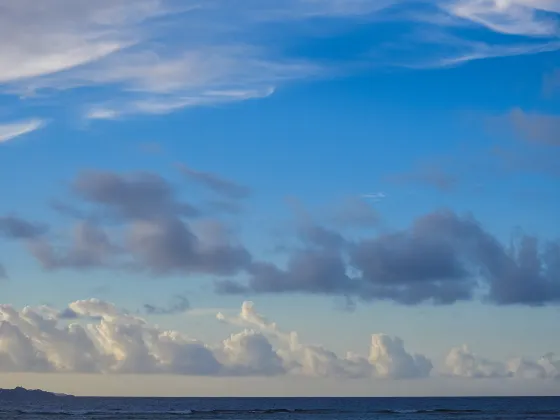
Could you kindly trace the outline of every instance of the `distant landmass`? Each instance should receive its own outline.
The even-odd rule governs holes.
[[[54,393],[36,389],[37,390],[31,390],[21,387],[17,387],[13,389],[0,389],[0,400],[4,399],[38,399],[66,397],[72,397],[71,395],[56,393]]]

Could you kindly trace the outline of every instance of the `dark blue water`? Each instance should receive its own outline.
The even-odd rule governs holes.
[[[13,402],[1,401],[0,406],[0,419],[13,419],[30,420],[34,419],[55,420],[99,419],[107,420],[114,419],[192,420],[196,419],[287,420],[371,420],[375,419],[392,420],[429,420],[452,419],[456,420],[523,419],[560,419],[560,398],[538,397],[526,398],[63,398],[46,401]]]

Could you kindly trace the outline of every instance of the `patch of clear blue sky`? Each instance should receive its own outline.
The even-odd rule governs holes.
[[[49,199],[65,197],[65,186],[79,170],[90,168],[122,171],[151,170],[169,177],[178,185],[184,184],[172,164],[181,161],[198,169],[216,172],[251,187],[255,191],[239,221],[246,244],[258,255],[273,244],[268,231],[291,216],[284,197],[294,196],[310,207],[328,204],[343,196],[382,191],[388,198],[376,205],[392,227],[407,226],[414,217],[444,206],[461,212],[472,211],[490,231],[506,241],[513,228],[520,225],[531,233],[553,238],[560,234],[557,218],[560,210],[556,178],[516,173],[495,177],[490,169],[481,170],[466,164],[487,158],[491,146],[513,144],[520,140],[491,133],[484,127],[488,117],[509,112],[514,107],[545,112],[560,112],[559,101],[543,97],[542,76],[553,69],[560,57],[555,53],[478,61],[461,67],[418,71],[370,68],[352,77],[295,83],[282,87],[270,98],[221,106],[194,108],[163,116],[140,116],[114,122],[97,122],[85,127],[76,119],[85,90],[67,91],[58,99],[63,106],[53,106],[52,99],[33,107],[14,107],[9,116],[24,117],[46,114],[53,122],[42,130],[2,146],[0,188],[3,192],[0,213],[15,211],[29,218],[47,221],[59,227],[70,226],[47,206]],[[560,338],[555,338],[557,309],[497,308],[474,303],[438,308],[423,307],[409,308],[387,304],[361,305],[356,313],[335,312],[332,298],[290,297],[288,310],[286,297],[254,297],[260,308],[286,328],[302,330],[304,336],[338,350],[366,348],[370,332],[386,332],[403,337],[411,349],[431,355],[463,342],[469,342],[476,351],[491,356],[536,355],[560,346]],[[127,307],[137,307],[147,300],[163,304],[174,294],[188,291],[194,307],[239,307],[240,298],[213,296],[208,282],[177,277],[169,279],[149,279],[111,272],[80,272],[44,273],[16,246],[2,244],[3,257],[15,281],[3,287],[4,299],[19,305],[44,302],[60,305],[74,299],[89,297],[98,285],[110,285],[107,297]],[[387,182],[386,175],[408,171],[419,165],[450,157],[460,182],[457,191],[442,193],[421,185],[401,185]],[[366,27],[325,47],[319,41],[291,46],[293,55],[316,56],[328,61],[367,53],[373,34],[363,37]],[[211,318],[200,322],[177,317],[169,320],[169,326],[217,337],[222,330]],[[139,147],[142,142],[156,142],[162,146],[162,154],[144,154]],[[327,319],[330,327],[342,334],[332,338],[318,332]],[[198,194],[184,185],[185,198]],[[537,192],[536,198],[527,199],[523,191]],[[87,89],[87,96],[100,94],[95,89]],[[10,99],[2,98],[3,106],[14,104]],[[22,294],[22,288],[34,291],[32,296]],[[297,322],[306,313],[306,324]]]

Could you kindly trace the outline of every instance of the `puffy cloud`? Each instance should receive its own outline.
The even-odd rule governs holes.
[[[392,338],[383,334],[377,334],[372,336],[372,340],[369,361],[374,367],[378,376],[382,377],[401,378],[406,378],[423,377],[428,376],[433,367],[431,361],[422,355],[411,355],[405,351],[403,340],[397,337]]]
[[[368,377],[402,379],[407,378],[416,378],[429,376],[432,366],[431,362],[425,357],[420,355],[412,355],[406,352],[403,341],[399,338],[393,338],[383,334],[374,334],[372,338],[369,359],[350,352],[343,357],[321,346],[306,344],[301,342],[297,332],[284,332],[278,326],[257,312],[252,302],[244,302],[241,311],[237,317],[230,318],[218,313],[218,319],[224,322],[256,328],[264,334],[268,336],[278,344],[278,353],[284,360],[284,366],[292,373],[312,376],[327,377],[331,376],[353,378]]]
[[[439,211],[418,217],[408,229],[350,242],[343,249],[332,249],[332,235],[313,235],[313,245],[293,252],[284,268],[265,262],[254,262],[248,270],[250,275],[247,284],[229,280],[216,282],[216,290],[221,293],[275,293],[298,292],[356,297],[366,300],[389,300],[407,305],[428,302],[438,304],[451,304],[458,301],[472,299],[476,293],[483,295],[486,301],[498,304],[520,304],[533,305],[554,304],[560,302],[560,243],[554,241],[542,243],[536,238],[521,234],[512,245],[506,247],[487,231],[472,216],[462,217],[450,211]],[[324,247],[317,246],[317,241],[323,241]]]
[[[46,306],[16,309],[10,305],[0,305],[0,372],[66,372],[128,374],[163,374],[205,376],[258,376],[301,375],[315,377],[389,379],[427,378],[432,372],[432,362],[425,356],[411,353],[406,350],[402,339],[382,334],[372,334],[369,355],[364,356],[351,352],[341,356],[322,346],[305,343],[295,331],[287,332],[258,312],[252,302],[244,302],[238,315],[231,317],[218,313],[217,320],[242,329],[216,344],[204,343],[178,331],[162,329],[108,302],[96,299],[73,301],[62,311]],[[504,362],[495,362],[479,357],[464,346],[452,349],[446,357],[442,374],[466,378],[560,379],[560,361],[549,353],[535,362],[521,357]]]
[[[550,354],[544,356],[535,362],[524,358],[515,358],[505,362],[489,360],[472,353],[466,345],[451,349],[445,360],[445,368],[444,373],[452,376],[474,378],[513,378],[532,379],[555,378],[560,377],[560,362],[554,359],[554,356]]]
[[[244,302],[238,316],[231,319],[219,314],[218,319],[244,328],[241,332],[235,333],[216,345],[209,345],[189,337],[177,331],[164,330],[107,302],[95,299],[71,302],[66,310],[60,311],[49,307],[27,308],[19,311],[8,305],[0,305],[0,370],[20,372],[48,372],[142,373],[161,374],[239,376],[305,375],[327,377],[370,378],[407,378],[428,376],[432,364],[422,356],[412,356],[404,350],[402,340],[381,335],[374,335],[369,359],[350,353],[343,358],[320,346],[303,344],[295,332],[286,333],[257,312],[251,302]],[[77,321],[68,324],[64,320]]]
[[[70,241],[60,241],[56,243],[47,237],[29,242],[31,252],[46,269],[71,268],[75,269],[112,268],[132,270],[146,270],[159,276],[173,272],[224,275],[234,274],[248,265],[252,259],[250,253],[232,237],[218,221],[195,221],[191,218],[199,213],[194,207],[178,199],[178,192],[168,181],[158,175],[147,173],[118,174],[111,172],[87,172],[79,175],[72,185],[72,191],[82,204],[105,217],[97,217],[98,222],[87,221],[78,223]],[[117,222],[110,237],[101,224],[108,215]],[[13,234],[17,226],[13,223],[6,224],[6,231]],[[23,231],[21,226],[17,232]],[[0,233],[2,225],[0,219]]]

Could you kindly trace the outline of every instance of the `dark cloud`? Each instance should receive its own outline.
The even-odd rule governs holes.
[[[151,304],[143,304],[143,310],[146,314],[153,315],[171,315],[175,314],[182,313],[190,309],[190,304],[188,299],[184,296],[175,296],[171,303],[168,306],[164,307]]]
[[[163,178],[155,174],[144,172],[140,172],[123,175],[111,172],[92,171],[79,174],[72,187],[74,193],[87,202],[101,207],[109,213],[122,218],[136,220],[153,219],[174,216],[192,216],[197,214],[197,210],[191,205],[178,200],[174,188]]]
[[[458,180],[455,176],[436,164],[433,165],[425,165],[407,172],[400,173],[392,175],[388,179],[393,182],[398,183],[419,185],[431,187],[443,192],[449,192],[457,188]]]
[[[42,235],[48,230],[47,226],[40,224],[27,221],[16,216],[4,216],[0,218],[0,237],[2,236],[9,239],[32,239]]]
[[[528,113],[517,107],[509,113],[507,117],[507,121],[519,136],[528,141],[545,145],[556,146],[560,146],[560,115],[551,115],[535,113]]]
[[[137,173],[124,175],[108,172],[89,172],[80,174],[73,184],[73,191],[82,202],[76,203],[93,205],[98,213],[117,216],[117,223],[110,234],[99,224],[104,218],[91,219],[78,223],[69,241],[55,241],[46,237],[29,242],[30,251],[46,269],[72,268],[77,269],[109,268],[139,271],[144,270],[156,275],[165,275],[173,273],[190,274],[233,275],[250,264],[251,256],[243,246],[237,244],[224,227],[212,220],[187,221],[188,217],[195,214],[193,207],[178,200],[176,190],[164,179],[151,173]],[[199,227],[195,232],[192,227]]]
[[[229,281],[216,282],[216,290],[221,293],[284,293],[288,292],[322,294],[360,298],[364,300],[388,300],[403,304],[418,304],[424,302],[439,304],[451,304],[458,301],[473,299],[475,295],[484,295],[486,301],[498,304],[541,305],[560,302],[560,243],[554,242],[541,245],[537,239],[522,235],[517,239],[515,247],[505,247],[472,217],[460,217],[451,211],[440,211],[418,218],[409,229],[351,243],[344,250],[329,247],[298,250],[292,254],[285,268],[262,262],[251,264],[249,281],[245,284]]]
[[[215,174],[207,172],[198,171],[184,165],[179,165],[179,168],[184,175],[190,180],[201,185],[217,194],[226,198],[235,200],[247,198],[251,192],[249,188],[236,183],[230,180],[225,179]]]
[[[172,272],[195,273],[222,275],[231,275],[248,266],[251,260],[251,254],[242,246],[225,242],[221,243],[206,243],[204,239],[195,235],[184,222],[177,219],[168,219],[154,222],[135,223],[128,233],[126,248],[131,254],[137,264],[159,275],[168,274]]]

